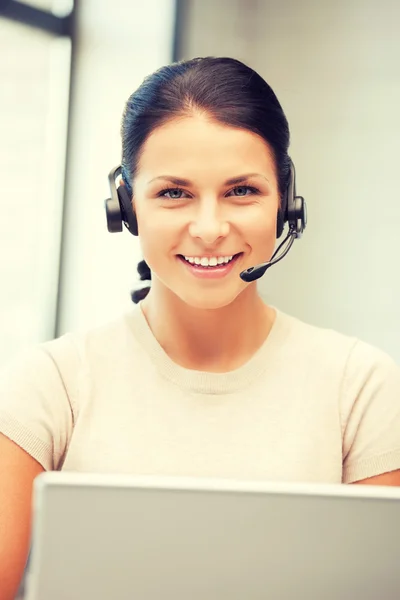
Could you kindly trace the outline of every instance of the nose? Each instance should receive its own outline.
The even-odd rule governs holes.
[[[192,237],[200,239],[205,245],[213,245],[221,238],[227,237],[230,230],[229,222],[223,216],[217,202],[204,202],[198,209],[198,211],[195,217],[191,222],[189,226],[189,232]]]

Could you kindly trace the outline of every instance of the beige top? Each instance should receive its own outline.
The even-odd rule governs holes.
[[[188,370],[173,362],[156,341],[139,305],[114,322],[84,333],[70,334],[41,345],[9,365],[0,375],[0,431],[20,445],[47,469],[77,471],[266,480],[347,483],[400,468],[400,369],[386,354],[364,343],[332,331],[310,326],[279,311],[270,334],[260,350],[241,368],[222,374]]]

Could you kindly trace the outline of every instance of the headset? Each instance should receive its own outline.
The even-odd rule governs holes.
[[[119,165],[111,170],[108,176],[111,197],[105,200],[105,207],[107,222],[107,228],[110,233],[123,232],[123,224],[127,228],[129,232],[136,236],[138,235],[138,229],[136,215],[133,209],[132,200],[125,185],[121,184],[117,186],[117,179],[122,173],[122,167]]]
[[[300,239],[307,225],[307,206],[303,197],[296,195],[295,167],[290,159],[290,169],[288,185],[282,199],[277,218],[277,230],[276,235],[279,239],[283,232],[285,224],[288,223],[289,229],[286,237],[274,253],[270,261],[251,267],[240,273],[241,279],[247,282],[251,282],[261,277],[269,268],[284,258],[289,251],[295,239]],[[111,170],[108,177],[111,197],[105,200],[105,207],[108,231],[112,233],[123,232],[123,224],[131,234],[138,236],[138,226],[130,195],[124,184],[117,184],[117,178],[121,175],[122,169],[120,165]],[[280,255],[277,254],[287,244]]]

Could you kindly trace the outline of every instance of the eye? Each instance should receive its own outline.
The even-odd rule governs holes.
[[[158,193],[157,196],[159,197],[163,197],[169,199],[178,200],[183,198],[185,193],[181,188],[166,188]]]
[[[244,197],[253,194],[258,194],[259,192],[260,191],[256,188],[251,186],[244,185],[240,185],[242,186],[237,186],[232,189],[231,192],[233,192],[233,195],[239,197]]]

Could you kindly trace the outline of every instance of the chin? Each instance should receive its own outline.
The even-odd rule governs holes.
[[[194,294],[185,294],[179,295],[180,298],[184,303],[193,308],[205,310],[218,310],[230,305],[235,301],[240,294],[241,290],[236,293],[232,293],[214,292],[204,290],[202,293]]]

